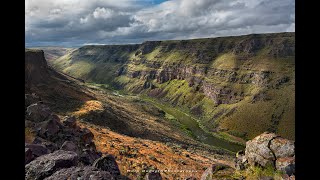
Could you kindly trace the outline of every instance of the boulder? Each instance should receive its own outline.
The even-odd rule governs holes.
[[[263,167],[267,166],[269,165],[274,166],[274,162],[276,158],[270,148],[270,142],[277,137],[277,135],[273,133],[264,133],[260,135],[251,140],[246,143],[245,156],[245,157],[250,165],[259,165]]]
[[[83,167],[74,167],[62,169],[58,171],[57,171],[49,177],[45,178],[45,180],[62,180],[66,179],[71,180],[80,180],[78,179],[87,180],[112,180],[116,179],[109,173],[105,171],[103,171],[91,166],[87,166]]]
[[[54,143],[39,137],[37,137],[33,140],[32,144],[39,144],[44,146],[52,152],[58,150],[58,146]]]
[[[33,160],[34,158],[33,154],[32,153],[31,149],[27,148],[25,148],[25,164],[27,164]]]
[[[63,128],[62,123],[61,125],[60,118],[56,115],[50,115],[47,120],[40,123],[39,124],[37,128],[37,133],[40,137],[47,138],[56,137],[58,132]]]
[[[48,153],[52,152],[43,145],[37,144],[25,144],[25,148],[27,148],[31,150],[32,152],[32,154],[35,158],[46,154],[50,154]]]
[[[25,179],[28,180],[32,180],[45,179],[43,178],[48,177],[51,175],[55,172],[63,168],[68,168],[77,165],[78,161],[78,156],[75,152],[60,150],[59,150],[52,153],[41,156],[32,161],[28,164],[25,167]]]
[[[34,103],[36,104],[31,104],[31,105],[27,107],[26,114],[26,118],[31,121],[36,122],[41,122],[46,120],[52,112],[51,112],[50,108],[42,103]]]
[[[88,165],[90,165],[94,163],[95,161],[96,160],[102,156],[94,149],[83,149],[80,156],[80,160],[83,164]]]
[[[200,179],[201,180],[207,180],[211,179],[209,180],[213,179],[214,174],[220,170],[222,170],[226,168],[227,168],[227,166],[223,164],[217,163],[218,164],[214,164],[210,166],[210,167],[206,169],[204,173],[202,175]]]
[[[93,166],[98,168],[99,169],[109,172],[112,175],[116,175],[114,176],[120,175],[120,171],[114,157],[112,155],[108,154],[108,155],[102,157],[96,160],[93,164]]]
[[[262,134],[247,142],[246,145],[245,154],[237,154],[236,161],[236,169],[242,170],[246,168],[246,163],[252,166],[258,165],[262,167],[271,166],[277,170],[281,171],[290,176],[295,174],[295,148],[294,141],[289,140],[281,137],[273,133],[266,132]]]
[[[278,158],[287,157],[293,157],[295,153],[295,148],[294,141],[289,140],[281,137],[277,137],[271,141],[270,148],[274,153],[274,154],[278,160]]]
[[[276,169],[283,172],[288,175],[290,176],[291,175],[295,174],[295,158],[293,157],[283,157],[276,160]]]

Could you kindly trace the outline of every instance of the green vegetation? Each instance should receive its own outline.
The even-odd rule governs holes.
[[[276,180],[278,180],[282,179],[281,177],[283,174],[283,172],[275,170],[272,166],[269,166],[265,168],[260,167],[256,166],[250,166],[250,167],[244,170],[240,170],[236,171],[235,172],[233,176],[234,179],[241,179],[254,180],[259,179],[263,177],[271,177]]]
[[[154,45],[146,43],[139,45],[85,46],[69,53],[52,62],[52,66],[61,71],[84,80],[100,84],[107,84],[111,87],[131,93],[147,95],[166,103],[192,117],[196,118],[201,129],[220,138],[236,141],[240,138],[245,140],[250,139],[267,130],[271,130],[284,137],[291,139],[295,139],[295,105],[294,96],[295,90],[294,86],[295,82],[294,33],[279,33],[275,34],[254,35],[218,38],[198,39],[183,41],[176,40],[172,41],[163,41]],[[146,83],[152,84],[152,88],[146,87]],[[168,79],[168,81],[160,81],[159,78]],[[149,49],[144,54],[143,48]],[[187,128],[181,127],[187,132]]]

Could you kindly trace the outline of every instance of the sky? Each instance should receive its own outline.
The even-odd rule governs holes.
[[[170,40],[203,38],[242,35],[247,34],[258,33],[295,32],[295,0],[45,0],[25,0],[25,38],[26,46],[53,46],[76,47],[92,44],[124,44],[141,43],[145,41],[160,40]]]

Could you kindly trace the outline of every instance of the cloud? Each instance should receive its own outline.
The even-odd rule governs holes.
[[[148,40],[182,39],[237,35],[253,33],[281,32],[286,31],[294,31],[295,27],[295,2],[291,0],[184,0],[157,1],[139,0],[92,0],[88,1],[76,0],[26,0],[26,31],[26,45],[78,45],[98,43],[103,44],[139,43]]]

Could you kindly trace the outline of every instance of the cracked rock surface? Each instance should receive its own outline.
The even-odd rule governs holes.
[[[236,162],[237,163],[236,167],[242,167],[241,169],[247,165],[264,167],[271,166],[278,170],[282,171],[286,174],[291,175],[295,174],[295,148],[294,141],[289,140],[281,137],[273,133],[266,132],[262,134],[247,142],[246,145],[245,153],[238,156]]]

